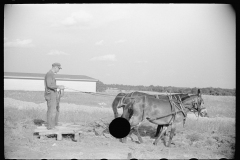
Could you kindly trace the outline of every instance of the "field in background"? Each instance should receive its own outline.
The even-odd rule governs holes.
[[[219,96],[203,95],[203,98],[210,117],[224,117],[235,118],[236,114],[236,97],[234,96]],[[115,97],[116,96],[99,96],[74,92],[65,92],[65,94],[61,99],[61,103],[69,103],[78,105],[95,106],[109,107],[110,108]],[[4,98],[10,98],[23,101],[29,102],[33,102],[37,104],[44,103],[46,102],[44,98],[44,93],[41,91],[4,91]],[[109,93],[112,95],[116,94],[117,96],[117,93]],[[151,94],[155,94],[158,92],[154,92]],[[108,93],[104,93],[102,94],[106,94]]]
[[[97,106],[101,104],[98,104],[104,102],[103,106],[108,106],[110,107],[115,97],[116,96],[99,96],[87,94],[76,92],[65,92],[63,97],[61,99],[61,103],[68,103],[80,105]],[[29,102],[33,102],[38,104],[40,103],[44,103],[46,102],[44,98],[44,92],[42,91],[13,91],[5,90],[4,93],[4,98],[8,98],[6,97],[12,98],[18,100]],[[111,95],[117,94],[118,93],[111,93]]]
[[[211,151],[211,150],[216,154],[229,158],[233,157],[235,149],[235,125],[236,103],[235,104],[236,97],[230,96],[217,96],[203,95],[204,102],[209,114],[210,118],[198,118],[193,114],[189,114],[184,129],[181,123],[177,126],[176,135],[173,140],[179,148],[190,146],[194,148],[200,148],[204,147]],[[31,136],[33,128],[36,126],[32,123],[34,119],[42,120],[46,120],[46,116],[47,106],[43,96],[43,92],[13,91],[4,91],[4,144],[15,142],[15,140],[20,140],[18,145],[23,145],[23,142],[32,144],[34,141]],[[62,97],[60,105],[60,122],[67,122],[80,123],[88,127],[95,122],[101,120],[109,124],[113,118],[113,113],[111,107],[112,102],[115,97],[113,96],[106,97],[70,92],[66,92],[64,97]],[[156,125],[146,125],[148,122],[140,126],[140,133],[144,138],[153,137],[156,130]]]
[[[226,117],[235,118],[236,116],[236,97],[234,96],[219,96],[203,95],[203,98],[210,117]]]

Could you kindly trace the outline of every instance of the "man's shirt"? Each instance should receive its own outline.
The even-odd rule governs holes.
[[[58,85],[57,87],[56,82],[55,75],[52,71],[51,69],[45,76],[44,82],[45,88],[45,95],[50,93],[52,90],[52,92],[56,92]]]

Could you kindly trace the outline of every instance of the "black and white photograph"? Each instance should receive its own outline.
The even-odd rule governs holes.
[[[4,122],[4,158],[9,159],[146,159],[219,159],[223,158],[232,159],[236,157],[235,149],[236,145],[236,12],[234,6],[229,4],[201,3],[197,4],[191,3],[58,3],[40,4],[4,4],[4,11]]]

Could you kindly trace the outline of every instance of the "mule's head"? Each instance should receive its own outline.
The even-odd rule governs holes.
[[[123,108],[132,101],[130,100],[134,98],[130,97],[125,97],[125,96],[120,100],[119,105],[117,108],[122,108],[123,106]]]

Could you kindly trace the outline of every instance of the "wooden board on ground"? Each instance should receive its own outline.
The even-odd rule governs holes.
[[[57,135],[57,140],[62,140],[62,135],[65,134],[73,134],[74,136],[74,141],[78,141],[79,137],[79,134],[82,133],[81,129],[80,127],[82,126],[70,123],[61,123],[60,126],[56,126],[56,129],[50,130],[49,131],[45,125],[41,126],[38,126],[34,131],[34,133],[38,133],[40,136],[41,139],[41,136],[55,134]]]

